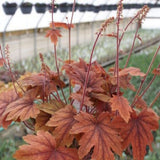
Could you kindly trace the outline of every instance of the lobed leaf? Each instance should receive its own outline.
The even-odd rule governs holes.
[[[153,69],[152,73],[155,75],[160,75],[160,68],[157,68]]]
[[[51,29],[54,25],[54,27],[58,27],[66,29],[69,29],[69,27],[74,28],[74,25],[72,23],[71,25],[66,23],[60,22],[53,22],[55,23],[50,23],[50,27]]]
[[[34,91],[36,90],[31,90],[29,91],[21,98],[11,103],[7,106],[7,109],[6,109],[4,114],[7,114],[7,118],[5,119],[10,120],[16,120],[21,119],[19,120],[24,121],[30,118],[36,118],[36,117],[39,113],[40,111],[39,110],[34,103],[35,98],[37,94],[38,93]]]
[[[152,148],[151,144],[153,140],[153,136],[151,132],[151,131],[156,130],[159,128],[158,119],[159,119],[155,112],[152,109],[148,108],[144,108],[138,115],[135,111],[131,113],[131,117],[128,123],[125,123],[123,119],[121,117],[117,117],[113,122],[114,126],[118,125],[117,126],[117,128],[120,128],[120,134],[123,139],[122,145],[122,149],[124,149],[130,145],[131,143],[132,147],[133,153],[133,158],[137,160],[143,160],[146,153],[146,146],[150,146],[151,150]]]
[[[128,89],[128,88],[133,91],[137,91],[136,90],[133,84],[130,83],[131,77],[131,75],[127,75],[129,74],[121,76],[119,78],[119,87],[123,88],[124,89]],[[117,85],[117,78],[115,76],[111,76],[110,78],[111,82],[113,85]]]
[[[137,99],[134,105],[136,108],[143,108],[141,109],[146,108],[148,107],[148,106],[146,102],[141,98],[138,96],[137,95]]]
[[[11,104],[19,98],[15,91],[16,90],[10,90],[6,92],[2,92],[0,95],[0,127],[1,125],[5,128],[6,128],[10,125],[11,121],[10,120],[6,120],[6,118],[7,114],[5,113],[9,104]]]
[[[75,123],[76,122],[74,118],[75,114],[76,116],[76,110],[70,105],[68,105],[64,108],[63,108],[56,112],[55,113],[51,118],[46,125],[48,126],[55,127],[56,127],[54,131],[53,132],[53,133],[55,136],[56,141],[58,145],[62,145],[63,146],[67,145],[67,146],[71,145],[74,138],[74,135],[72,135],[71,136],[70,131],[72,127]]]
[[[92,157],[92,159],[99,160],[113,160],[114,158],[114,153],[111,151],[113,151],[119,155],[121,155],[122,152],[121,147],[121,139],[118,135],[118,133],[114,130],[114,126],[111,124],[111,120],[107,113],[102,113],[96,118],[92,115],[89,114],[85,112],[81,112],[75,116],[75,118],[78,122],[74,124],[71,130],[72,135],[73,134],[77,134],[84,133],[79,141],[80,148],[79,148],[78,152],[80,159],[81,159],[88,154],[93,147],[94,147]]]
[[[63,36],[60,34],[60,30],[54,28],[49,30],[48,30],[46,34],[46,37],[50,37],[52,43],[53,41],[54,45],[56,45],[58,41],[58,38]]]
[[[54,91],[57,91],[57,82],[50,80],[50,77],[46,77],[45,75],[41,74],[33,74],[29,76],[24,78],[21,82],[22,82],[22,85],[30,89],[32,87],[33,89],[34,87],[36,91],[38,88],[39,92],[40,93],[37,93],[43,97],[44,94],[48,95],[49,94]]]
[[[57,111],[65,106],[65,104],[62,104],[64,103],[56,100],[51,100],[50,103],[43,103],[39,105],[37,105],[37,108],[44,112],[45,112],[52,115]]]
[[[82,94],[77,93],[73,93],[70,95],[70,99],[71,98],[78,101],[79,102],[83,101],[82,100]],[[93,102],[90,100],[90,97],[86,96],[84,98],[84,103],[83,104],[87,106],[93,106]]]
[[[112,111],[114,111],[118,110],[118,111],[120,115],[125,121],[126,122],[128,122],[130,117],[130,112],[132,112],[132,110],[127,99],[121,96],[113,95],[114,96],[110,99]]]
[[[91,96],[91,97],[99,100],[103,102],[109,102],[110,98],[108,95],[100,93],[93,93],[92,91]]]
[[[63,147],[57,147],[57,145],[55,139],[49,132],[40,131],[36,133],[38,134],[36,135],[28,135],[24,137],[24,139],[28,144],[20,146],[20,149],[16,151],[14,155],[12,156],[18,160],[79,160],[76,149],[67,148]]]
[[[35,122],[36,120],[35,125],[35,130],[38,131],[38,130],[51,131],[49,132],[53,131],[53,127],[50,127],[46,126],[46,124],[49,120],[51,117],[51,115],[42,111],[41,111],[39,115],[38,113],[38,117],[37,115]]]
[[[139,68],[131,67],[126,68],[122,69],[119,73],[120,76],[123,76],[129,74],[132,76],[139,76],[143,77],[146,75],[142,72],[141,72]]]
[[[69,77],[72,83],[72,84],[76,84],[80,85],[82,89],[83,89],[86,77],[87,70],[88,66],[86,62],[84,60],[80,59],[80,61],[76,63],[70,64],[65,64],[63,67],[64,70],[65,68],[66,73]],[[104,91],[101,86],[104,84],[104,80],[100,75],[100,73],[95,72],[95,69],[92,65],[91,70],[89,73],[89,75],[86,91],[89,92],[104,92]]]

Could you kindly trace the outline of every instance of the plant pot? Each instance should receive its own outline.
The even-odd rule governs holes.
[[[11,3],[5,2],[7,3],[3,4],[3,8],[6,15],[14,15],[17,9],[17,4],[15,3]]]
[[[39,13],[45,13],[47,5],[44,3],[36,3],[35,6],[36,12]]]
[[[68,4],[67,3],[63,3],[59,5],[59,8],[61,12],[67,12],[68,10]]]
[[[47,8],[49,11],[50,12],[52,12],[52,7],[50,3],[49,5],[48,3]],[[55,4],[54,7],[54,11],[53,9],[54,13],[56,13],[58,9],[58,5]]]
[[[106,7],[107,9],[106,5],[100,5],[100,10],[102,11],[106,11]]]
[[[112,10],[116,10],[117,8],[117,6],[115,5],[109,5],[105,8],[107,8],[107,10],[112,11]]]
[[[28,2],[24,3],[23,2],[20,6],[20,8],[23,14],[30,14],[32,10],[32,4]]]
[[[79,4],[79,8],[78,6],[80,12],[85,12],[86,10],[86,6],[81,4]]]
[[[92,5],[87,5],[86,8],[87,11],[94,11],[94,6]]]
[[[68,11],[72,12],[73,4],[74,3],[69,3],[68,6]],[[76,3],[74,11],[76,11],[79,7],[78,3],[77,5]]]
[[[94,12],[97,13],[100,11],[100,6],[94,6]]]
[[[132,7],[132,5],[128,4],[124,4],[123,7],[125,9],[131,9]]]

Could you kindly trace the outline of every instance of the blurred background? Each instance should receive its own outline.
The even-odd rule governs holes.
[[[33,72],[38,72],[40,69],[39,53],[44,54],[45,62],[53,69],[55,69],[54,59],[52,58],[54,53],[53,50],[53,45],[45,35],[49,27],[51,20],[51,12],[50,14],[51,6],[51,0],[0,0],[0,43],[3,50],[4,50],[6,45],[9,45],[13,71],[18,75],[24,74],[26,71]],[[88,61],[95,36],[103,21],[112,16],[116,17],[116,12],[118,0],[76,0],[76,5],[73,19],[73,23],[75,26],[72,30],[72,37],[71,41],[72,51],[72,57],[75,61],[79,57],[81,57]],[[137,11],[145,5],[149,6],[150,10],[140,27],[139,34],[143,41],[136,40],[133,52],[129,65],[131,66],[140,67],[143,72],[146,72],[148,64],[149,65],[153,55],[160,44],[160,0],[124,0],[123,20],[120,27],[124,28],[132,17],[136,14]],[[12,155],[17,148],[18,145],[23,143],[22,136],[29,132],[23,125],[13,123],[6,132],[0,127],[0,160],[13,160]],[[98,61],[107,70],[112,64],[113,66],[116,50],[115,45],[116,43],[114,38],[110,38],[102,37],[99,41],[95,51],[93,59]],[[73,0],[55,0],[54,17],[54,22],[63,22],[68,23],[71,17]],[[137,23],[133,23],[125,35],[121,46],[122,52],[120,64],[122,68],[126,59],[126,54],[129,52],[137,26]],[[68,58],[68,34],[67,30],[62,29],[62,38],[59,39],[57,50],[59,59],[63,60]],[[160,130],[154,133],[155,140],[153,144],[154,152],[148,152],[145,158],[147,160],[160,160]],[[147,104],[150,104],[155,96],[160,90],[160,78],[158,77],[147,93],[143,97],[147,102]],[[6,71],[0,68],[0,92],[2,92],[6,84],[11,81]],[[160,117],[160,98],[153,107]],[[115,32],[115,25],[113,24],[108,27],[106,32],[109,33]],[[153,68],[157,67],[160,62],[160,53],[159,53],[153,65]],[[129,99],[133,97],[135,93],[128,91],[125,96]],[[140,80],[135,78],[134,78],[132,82],[137,88]],[[147,79],[147,83],[153,78],[151,73]],[[122,159],[132,159],[124,154]],[[58,65],[62,65],[60,61]]]

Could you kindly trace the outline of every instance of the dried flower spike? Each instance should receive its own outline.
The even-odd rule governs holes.
[[[114,19],[114,17],[110,17],[110,18],[106,20],[101,24],[101,28],[99,29],[97,33],[99,32],[103,33],[101,32],[105,32],[106,29],[109,24],[113,23]]]
[[[119,22],[122,18],[123,5],[122,1],[124,0],[120,0],[117,8],[117,20],[118,24]]]
[[[139,16],[137,17],[139,22],[141,23],[143,19],[145,19],[146,16],[149,10],[149,7],[146,5],[145,4],[142,8],[142,10],[141,8],[137,14]]]

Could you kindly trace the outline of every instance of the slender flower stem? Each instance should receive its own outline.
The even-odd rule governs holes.
[[[57,55],[57,51],[56,53],[57,49],[56,51],[56,45],[54,45],[54,53],[55,57],[56,67],[59,78],[60,78],[59,68],[58,64]],[[64,94],[63,90],[60,86],[60,89],[62,93],[62,95],[66,104],[67,104],[66,98]],[[60,98],[59,93],[58,95],[58,91],[57,94],[58,98]]]
[[[74,12],[75,10],[76,0],[74,0],[72,8],[72,13],[70,21],[70,24],[68,24],[68,29],[69,33],[68,31],[69,37],[69,65],[71,61],[71,29],[73,18]],[[69,92],[71,95],[71,82],[69,79]]]
[[[117,10],[117,20],[116,24],[117,28],[117,34],[116,43],[117,47],[116,50],[117,54],[116,55],[116,59],[115,68],[114,75],[116,75],[117,81],[117,94],[119,97],[119,51],[120,47],[119,32],[119,27],[121,18],[122,8],[122,1],[120,0],[119,3]]]
[[[148,90],[155,79],[157,75],[154,75],[154,76],[147,86],[141,94],[141,95],[136,98],[138,99],[135,99],[134,103],[130,106],[133,107],[139,99],[143,97],[143,96],[147,91]]]
[[[19,87],[22,91],[24,93],[25,93],[24,89],[22,87],[19,83],[15,78],[13,75],[10,64],[9,60],[9,56],[7,59],[7,64],[5,60],[4,60],[4,64],[7,69],[8,67],[9,74],[10,72],[10,77],[11,77],[14,88],[17,95],[18,95],[16,91],[17,91],[15,85],[15,81]],[[3,53],[2,54],[1,44],[0,47],[0,52],[3,59],[4,59]]]
[[[160,49],[160,46],[159,46],[155,53],[149,66],[145,76],[141,82],[141,83],[137,91],[132,103],[131,106],[133,106],[133,104],[134,104],[137,97],[140,92],[145,81],[151,69],[153,63]]]
[[[70,21],[70,25],[72,24],[74,12],[75,10],[76,0],[74,0],[72,10],[71,20]],[[70,27],[71,27],[72,26],[70,26]]]
[[[57,96],[59,100],[60,102],[61,100],[60,96],[57,90],[56,92]]]
[[[122,39],[123,39],[124,35],[125,34],[127,30],[130,25],[131,24],[132,24],[134,20],[138,17],[138,13],[136,16],[131,19],[124,29],[119,39],[119,43],[121,43]]]
[[[120,48],[119,43],[119,22],[117,22],[117,50],[116,59],[116,63],[115,67],[117,68],[115,68],[117,79],[117,94],[119,97],[119,46]]]
[[[144,90],[143,93],[141,93],[140,97],[142,97],[147,91],[155,79],[157,75],[154,75],[152,79]]]
[[[101,34],[102,30],[98,33],[98,34],[93,46],[90,58],[90,60],[86,75],[84,86],[82,97],[82,100],[80,106],[80,111],[82,111],[84,100],[85,95],[88,81],[89,77],[89,74],[92,62],[92,59],[95,47],[99,38]]]
[[[152,107],[156,101],[157,101],[160,96],[160,90],[159,92],[154,99],[150,105],[149,108],[153,108]]]
[[[132,46],[129,53],[128,57],[126,61],[126,63],[124,67],[125,69],[128,65],[128,63],[130,59],[133,49],[134,48],[135,42],[139,28],[140,27],[140,23],[138,21],[138,25],[136,29],[136,30],[133,41]]]
[[[45,97],[46,93],[45,95],[46,89],[46,70],[45,72],[45,77],[43,85],[43,102],[45,102]]]
[[[9,72],[13,85],[15,91],[17,95],[17,97],[18,95],[19,97],[18,92],[15,85],[15,79],[12,72],[10,63],[9,58],[9,48],[7,44],[6,49],[7,59],[6,57],[7,61],[7,64]]]
[[[35,129],[30,127],[30,126],[27,121],[23,121],[24,125],[28,128],[33,131],[35,131]]]
[[[69,65],[71,61],[71,28],[69,26],[69,33],[68,31],[69,35]],[[71,80],[69,80],[69,92],[71,95]]]
[[[58,98],[53,94],[55,93],[51,93],[54,98],[58,101],[59,101]]]
[[[62,95],[66,104],[67,104],[67,102],[64,92],[62,88],[60,88],[61,90]]]
[[[59,77],[60,77],[58,64],[57,55],[57,51],[56,53],[57,49],[56,51],[56,45],[54,45],[54,51],[56,66],[57,72]],[[54,10],[54,1],[56,0],[52,0],[52,26],[54,29],[54,18],[53,20],[54,16],[53,17]],[[67,104],[66,98],[64,94],[63,89],[60,87],[62,94],[62,95],[64,99],[66,104]],[[57,95],[60,100],[60,98],[59,93],[57,91]]]
[[[72,106],[74,101],[74,100],[73,99],[70,103]]]
[[[56,67],[58,75],[59,75],[59,70],[57,58],[56,45],[54,45],[54,53],[56,65]],[[56,92],[59,100],[61,100],[59,94],[57,90]]]
[[[54,45],[54,55],[56,66],[57,72],[59,76],[59,69],[57,57],[57,51],[55,43]]]
[[[71,29],[73,18],[74,12],[75,10],[76,0],[74,0],[72,8],[72,13],[70,21],[70,24],[68,24],[69,36],[69,64],[71,60]]]

